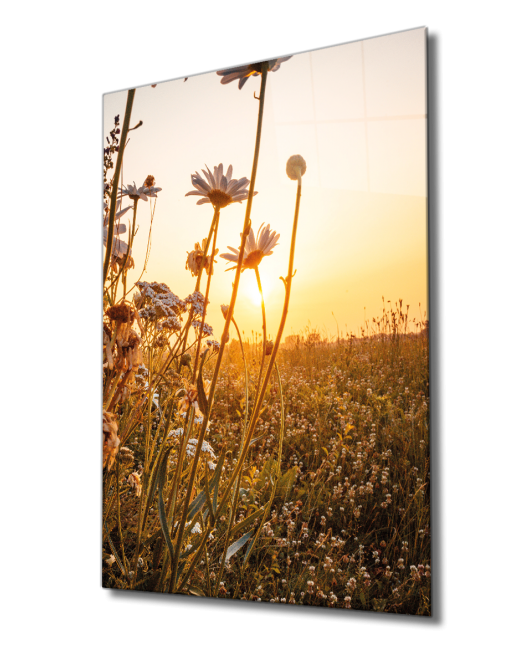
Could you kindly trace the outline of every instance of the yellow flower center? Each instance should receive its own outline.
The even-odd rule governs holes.
[[[225,192],[218,189],[214,189],[209,192],[208,196],[213,205],[220,208],[224,208],[225,207],[232,202],[232,198]]]
[[[256,268],[260,263],[264,255],[263,250],[255,250],[250,253],[244,261],[244,268]]]

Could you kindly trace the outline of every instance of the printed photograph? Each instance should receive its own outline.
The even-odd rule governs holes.
[[[104,588],[422,616],[431,615],[430,432],[426,29],[421,28],[237,66],[220,61],[215,71],[103,95],[102,356],[102,584]]]

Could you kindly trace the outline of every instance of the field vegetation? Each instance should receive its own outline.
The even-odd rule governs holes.
[[[197,279],[194,292],[181,299],[168,284],[140,280],[128,285],[138,205],[149,204],[153,223],[156,199],[161,189],[150,174],[141,185],[118,186],[123,153],[132,128],[128,128],[135,92],[130,90],[123,125],[118,116],[106,146],[104,167],[103,434],[102,576],[105,587],[397,613],[430,615],[429,322],[409,320],[408,307],[383,300],[380,318],[365,323],[358,336],[324,338],[315,330],[283,338],[295,268],[295,248],[305,162],[299,154],[290,158],[285,172],[297,186],[293,192],[294,214],[282,317],[277,331],[267,330],[266,304],[262,295],[262,331],[251,340],[243,339],[234,316],[241,271],[253,271],[261,293],[260,264],[275,248],[278,236],[269,226],[256,228],[250,220],[268,71],[276,71],[284,59],[221,72],[223,84],[261,74],[256,148],[251,178],[233,178],[231,165],[225,172],[223,164],[192,175],[193,192],[214,213],[206,237],[189,252],[185,268]],[[218,247],[216,241],[222,208],[239,201],[247,201],[240,244],[219,257],[234,264],[234,282],[228,305],[208,301]],[[217,340],[206,318],[212,306],[220,307],[226,323]],[[128,230],[121,220],[128,212],[132,219],[125,241],[118,238]]]

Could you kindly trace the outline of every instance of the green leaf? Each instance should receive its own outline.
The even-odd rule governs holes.
[[[217,505],[219,488],[220,480],[224,463],[225,455],[223,451],[217,463],[216,469],[213,477],[211,485],[213,489],[213,495],[212,499],[213,507],[214,512],[217,512]]]
[[[104,527],[113,556],[114,555],[116,563],[117,563],[120,570],[126,578],[127,574],[116,549],[111,539],[106,523],[104,523]]]
[[[298,467],[294,466],[281,476],[277,483],[276,490],[276,495],[280,497],[285,500],[291,491],[296,478]]]
[[[208,402],[205,391],[204,387],[203,376],[203,367],[206,356],[206,354],[204,354],[201,361],[198,374],[197,381],[197,386],[199,407],[202,413],[205,418],[208,411]]]
[[[252,535],[252,531],[249,531],[240,538],[230,546],[227,550],[226,557],[226,561],[227,561],[246,544]]]
[[[259,509],[255,511],[233,527],[230,533],[230,537],[232,537],[239,531],[245,528],[251,524],[258,518],[262,516],[265,510],[264,506]]]
[[[225,452],[223,452],[220,457],[215,470],[210,486],[213,490],[213,505],[214,513],[217,509],[217,502],[219,486],[221,476],[225,457]],[[197,514],[201,511],[206,501],[206,493],[203,489],[191,503],[188,510],[187,522],[193,520]]]
[[[158,481],[158,506],[159,518],[163,534],[172,560],[174,559],[174,550],[168,526],[164,503],[163,490],[165,482],[167,461],[170,450],[168,450],[165,454],[160,467]]]

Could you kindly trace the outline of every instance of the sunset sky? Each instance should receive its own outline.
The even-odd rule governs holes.
[[[254,230],[267,223],[282,236],[272,256],[264,258],[260,266],[266,300],[268,327],[273,336],[283,303],[284,287],[278,276],[286,275],[297,184],[286,177],[285,164],[291,154],[302,154],[308,165],[303,181],[291,304],[284,336],[302,331],[308,326],[328,335],[358,333],[366,314],[370,318],[381,313],[381,297],[411,305],[411,317],[422,317],[427,312],[426,89],[424,28],[296,55],[268,77],[260,158],[251,218]],[[131,133],[124,160],[123,183],[141,185],[148,174],[153,174],[161,190],[156,205],[150,259],[143,280],[164,282],[182,299],[193,291],[195,280],[185,268],[187,252],[207,236],[214,209],[209,205],[196,206],[198,197],[184,197],[192,188],[190,174],[207,166],[233,164],[233,178],[250,178],[257,120],[260,77],[252,77],[240,91],[236,82],[221,86],[219,76],[214,72],[136,89],[131,126],[142,120],[143,126]],[[247,337],[262,327],[253,271],[244,271],[234,317]],[[219,305],[229,302],[233,272],[225,272],[226,261],[218,258],[212,283],[208,319],[218,340],[223,322]],[[221,253],[238,246],[247,203],[243,201],[221,210],[218,244]],[[130,273],[130,282],[137,280],[146,254],[150,203],[139,200],[137,222],[140,227],[132,249],[137,268]],[[115,114],[123,120],[127,91],[104,95],[104,135],[112,129]],[[133,220],[128,214],[121,221]]]

